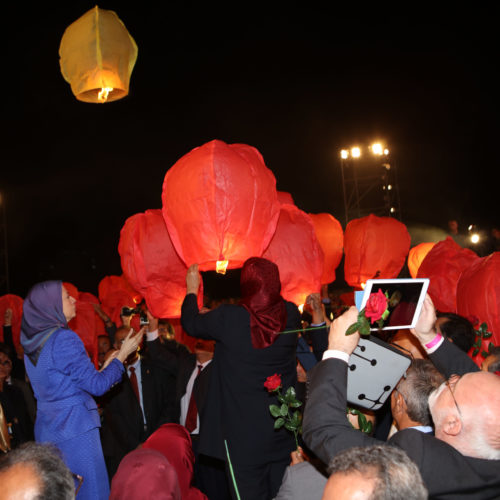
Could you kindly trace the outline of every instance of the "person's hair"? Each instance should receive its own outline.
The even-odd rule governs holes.
[[[24,464],[32,467],[36,474],[40,482],[41,487],[36,499],[39,500],[71,500],[75,499],[75,485],[71,471],[67,467],[62,460],[60,452],[55,446],[48,444],[41,444],[33,442],[28,442],[21,445],[10,452],[0,459],[0,472],[4,472],[8,469],[19,464]]]
[[[476,338],[476,333],[472,324],[469,320],[462,316],[449,312],[437,312],[437,318],[447,318],[447,320],[440,325],[440,329],[443,335],[451,339],[453,343],[463,351],[467,353],[472,347]]]
[[[396,389],[403,397],[406,403],[408,418],[423,425],[428,426],[432,424],[428,403],[428,399],[431,392],[439,387],[445,380],[442,374],[438,371],[430,360],[418,359],[414,359],[407,371],[405,377],[401,380]]]
[[[489,372],[493,372],[500,371],[500,346],[495,346],[490,349],[488,357],[492,356],[492,357],[496,359],[489,364],[488,369]]]
[[[423,500],[428,498],[428,494],[416,464],[410,459],[404,451],[399,448],[389,445],[376,445],[368,447],[353,447],[339,453],[331,460],[328,470],[331,475],[338,473],[348,474],[354,472],[364,475],[368,472],[375,474],[375,482],[373,490],[369,498],[371,500],[399,500],[403,498],[407,500]]]
[[[0,342],[0,352],[4,354],[13,362],[15,358],[15,354],[10,346],[4,343]]]

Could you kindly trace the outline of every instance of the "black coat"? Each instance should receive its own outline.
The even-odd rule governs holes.
[[[414,429],[406,429],[396,433],[388,442],[403,449],[417,465],[429,492],[430,498],[449,499],[489,499],[500,498],[500,460],[485,460],[464,456],[448,444],[431,435],[422,433]],[[346,409],[347,363],[338,359],[328,359],[319,363],[310,373],[309,392],[304,416],[303,437],[306,444],[327,464],[339,451],[355,446],[370,446],[381,442],[352,428],[346,419]],[[477,369],[472,361],[454,345],[445,341],[431,358],[445,374],[460,373]]]
[[[125,372],[120,383],[115,385],[100,401],[103,409],[101,436],[103,451],[111,478],[123,457],[142,443],[162,424],[175,421],[175,383],[173,378],[161,368],[142,356],[141,361],[141,380],[144,410],[146,422],[145,426],[140,406],[128,377]]]
[[[293,435],[285,429],[274,430],[274,420],[269,411],[269,405],[277,403],[276,396],[267,392],[264,386],[266,378],[274,374],[281,374],[284,389],[296,385],[296,356],[297,334],[293,333],[280,335],[273,345],[263,349],[254,349],[251,342],[250,329],[250,316],[247,310],[241,306],[224,304],[206,314],[199,314],[195,294],[188,294],[183,302],[181,320],[183,328],[191,336],[216,340],[214,356],[211,364],[212,370],[205,407],[201,416],[203,432],[200,436],[200,453],[226,460],[225,439],[227,442],[232,463],[246,464],[267,463],[289,459],[289,454],[295,447]],[[299,328],[300,316],[296,305],[286,302],[287,328]]]

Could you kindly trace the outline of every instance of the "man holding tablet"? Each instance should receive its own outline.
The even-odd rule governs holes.
[[[449,379],[430,395],[429,399],[431,412],[434,420],[436,437],[411,429],[406,429],[395,434],[387,443],[402,448],[417,465],[428,488],[430,497],[455,499],[466,498],[483,499],[500,497],[500,423],[500,378],[492,374],[481,372],[468,356],[450,342],[443,342],[443,338],[434,331],[436,313],[430,297],[426,296],[420,316],[413,332],[424,347],[435,365]],[[378,443],[375,439],[351,428],[345,416],[347,401],[347,376],[349,359],[360,339],[358,332],[346,337],[345,332],[357,320],[358,310],[352,307],[333,322],[330,329],[328,350],[324,354],[323,359],[310,373],[309,395],[304,414],[303,437],[305,442],[317,456],[327,463],[340,451],[355,446],[369,446]]]

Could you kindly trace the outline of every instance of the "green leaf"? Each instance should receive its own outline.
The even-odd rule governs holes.
[[[492,337],[492,333],[490,332],[486,332],[483,334],[483,338],[486,339],[488,339]]]
[[[302,402],[297,400],[292,402],[291,401],[290,406],[293,408],[300,408],[298,407],[302,406]]]
[[[297,427],[300,425],[302,419],[301,415],[299,411],[295,411],[292,416],[291,422]]]
[[[274,429],[278,429],[282,427],[285,423],[285,420],[281,417],[276,420],[274,425]]]
[[[488,353],[491,353],[492,349],[495,347],[493,343],[494,342],[490,342],[488,345]]]
[[[488,357],[489,353],[485,351],[482,351],[481,354],[483,357],[484,358]]]
[[[480,324],[479,331],[482,332],[487,331],[487,324],[488,323],[484,322]]]
[[[478,348],[474,348],[473,353],[472,351],[472,356],[476,356],[479,352],[479,349]]]
[[[286,403],[285,397],[280,394],[277,397],[278,401],[281,403]]]
[[[390,312],[387,308],[382,315],[381,318],[383,320],[387,319],[388,315],[389,317]]]
[[[280,410],[280,415],[284,417],[288,415],[288,405],[286,404],[282,404]]]
[[[286,429],[292,432],[296,431],[296,427],[293,423],[289,422],[285,422],[285,424],[284,424]]]
[[[479,337],[474,344],[473,345],[473,346],[478,348],[481,347],[482,341],[481,337],[480,339]]]
[[[280,407],[274,404],[269,406],[270,413],[271,413],[274,418],[279,417],[281,416]]]
[[[292,386],[288,388],[285,395],[285,402],[290,403],[296,400],[296,392],[294,388]]]
[[[371,332],[369,326],[362,326],[359,330],[360,335],[365,336],[369,336]]]
[[[351,335],[355,333],[360,327],[359,323],[357,322],[349,326],[349,327],[346,332],[346,335]]]

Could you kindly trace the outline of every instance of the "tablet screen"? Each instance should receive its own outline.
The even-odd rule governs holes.
[[[388,305],[389,313],[388,317],[384,320],[382,330],[413,328],[417,322],[428,287],[429,281],[426,277],[421,279],[388,279],[368,280],[364,289],[361,309],[364,308],[369,297],[373,293],[377,293],[380,289],[389,299]],[[371,326],[371,330],[378,330],[379,326],[375,323]]]

